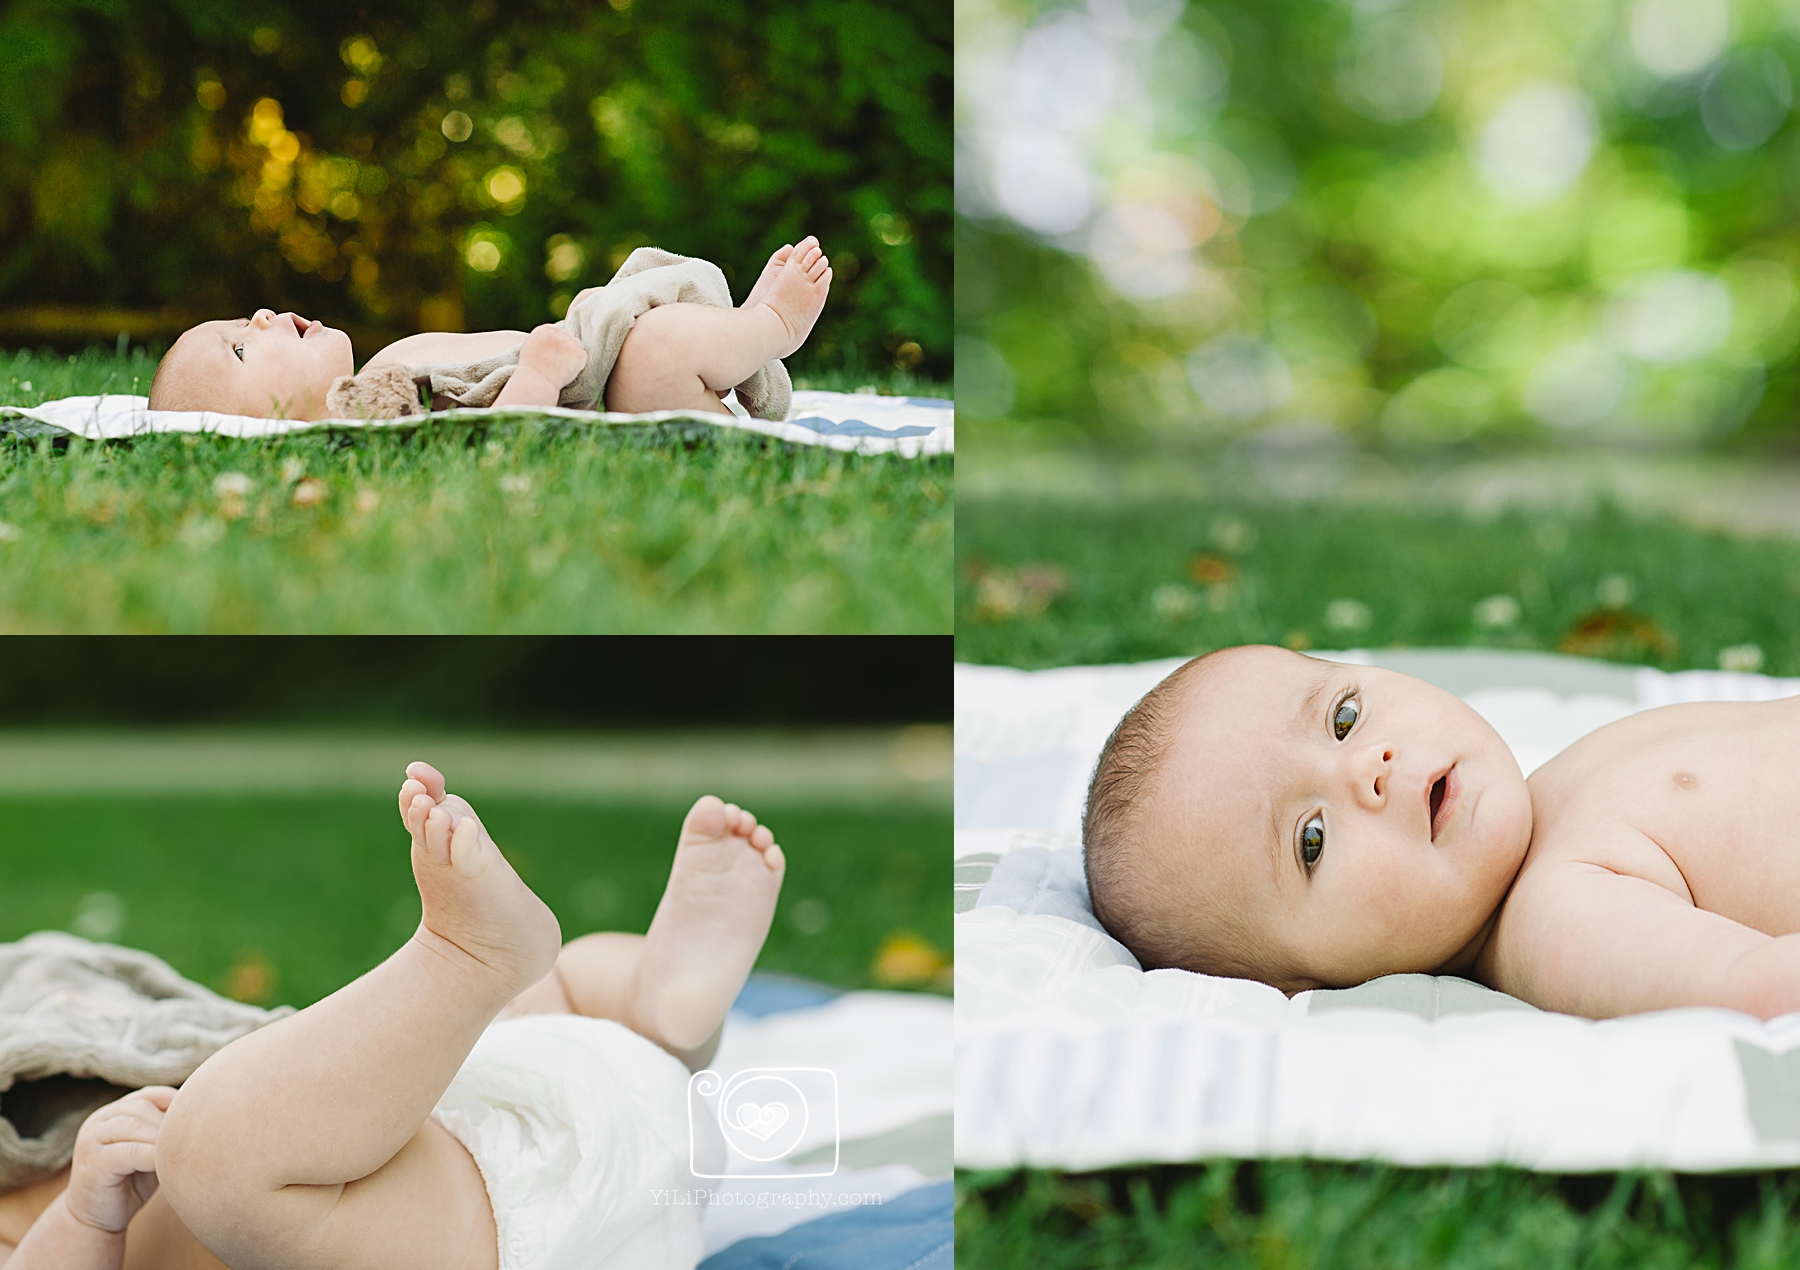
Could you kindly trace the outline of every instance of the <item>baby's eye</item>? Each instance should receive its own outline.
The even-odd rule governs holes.
[[[1324,842],[1324,829],[1322,816],[1315,814],[1302,825],[1300,836],[1300,853],[1305,865],[1309,868],[1316,864],[1322,853]]]
[[[244,346],[238,345],[233,347],[233,350],[239,358],[240,362],[244,361],[243,354]]]
[[[1354,726],[1360,714],[1360,708],[1355,698],[1347,698],[1335,710],[1333,720],[1334,733],[1337,739],[1342,740]]]

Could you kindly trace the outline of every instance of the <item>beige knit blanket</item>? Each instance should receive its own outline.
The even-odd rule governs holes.
[[[727,280],[716,264],[645,246],[632,252],[610,282],[572,308],[562,323],[588,350],[584,370],[561,391],[557,405],[578,410],[604,410],[604,389],[626,337],[638,317],[654,306],[679,302],[733,308]],[[463,407],[491,407],[519,361],[517,348],[470,363],[405,368],[385,362],[354,376],[339,376],[327,394],[327,409],[336,418],[399,418],[422,413],[421,395],[436,408],[444,401]],[[735,388],[739,401],[752,417],[784,421],[789,411],[792,385],[784,364],[778,358],[767,363]]]
[[[130,1090],[152,1084],[179,1085],[208,1057],[240,1036],[293,1012],[292,1007],[267,1010],[234,1002],[180,976],[163,960],[142,951],[96,943],[58,931],[46,931],[0,946],[0,1193],[53,1175],[70,1161],[77,1132],[90,1112]]]

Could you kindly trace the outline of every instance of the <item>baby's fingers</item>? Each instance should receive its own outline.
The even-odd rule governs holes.
[[[118,1177],[126,1177],[139,1173],[154,1174],[156,1169],[156,1154],[154,1141],[134,1138],[103,1143],[92,1162],[103,1172]]]

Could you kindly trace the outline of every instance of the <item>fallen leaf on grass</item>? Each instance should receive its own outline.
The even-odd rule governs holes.
[[[1557,645],[1558,651],[1576,655],[1622,660],[1667,657],[1675,651],[1678,642],[1646,616],[1629,610],[1615,608],[1592,611],[1578,620]]]
[[[904,986],[930,983],[950,964],[949,959],[939,950],[919,937],[908,932],[900,931],[889,934],[879,949],[871,967],[872,977],[885,986]]]
[[[1237,569],[1230,562],[1209,554],[1198,554],[1190,560],[1188,568],[1189,576],[1196,582],[1204,585],[1227,583],[1233,580],[1237,574]]]
[[[977,613],[985,619],[994,620],[1018,617],[1034,617],[1044,612],[1051,602],[1068,591],[1069,585],[1066,569],[1056,564],[1026,564],[1013,569],[986,569],[975,575]]]

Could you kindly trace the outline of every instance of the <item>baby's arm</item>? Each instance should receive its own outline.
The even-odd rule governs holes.
[[[1557,860],[1528,871],[1513,889],[1496,930],[1495,987],[1547,1009],[1596,1018],[1687,1006],[1714,1006],[1739,1010],[1765,1019],[1800,1009],[1800,936],[1771,936],[1701,908],[1655,882],[1589,863]]]
[[[586,365],[586,349],[565,327],[557,324],[544,324],[535,328],[521,345],[518,365],[492,404],[494,408],[506,406],[554,406],[558,404],[561,389],[579,375]]]
[[[155,1143],[162,1121],[176,1090],[162,1085],[139,1090],[94,1111],[83,1124],[76,1141],[69,1185],[36,1220],[6,1264],[7,1270],[120,1270],[124,1262],[127,1225],[156,1190]]]

